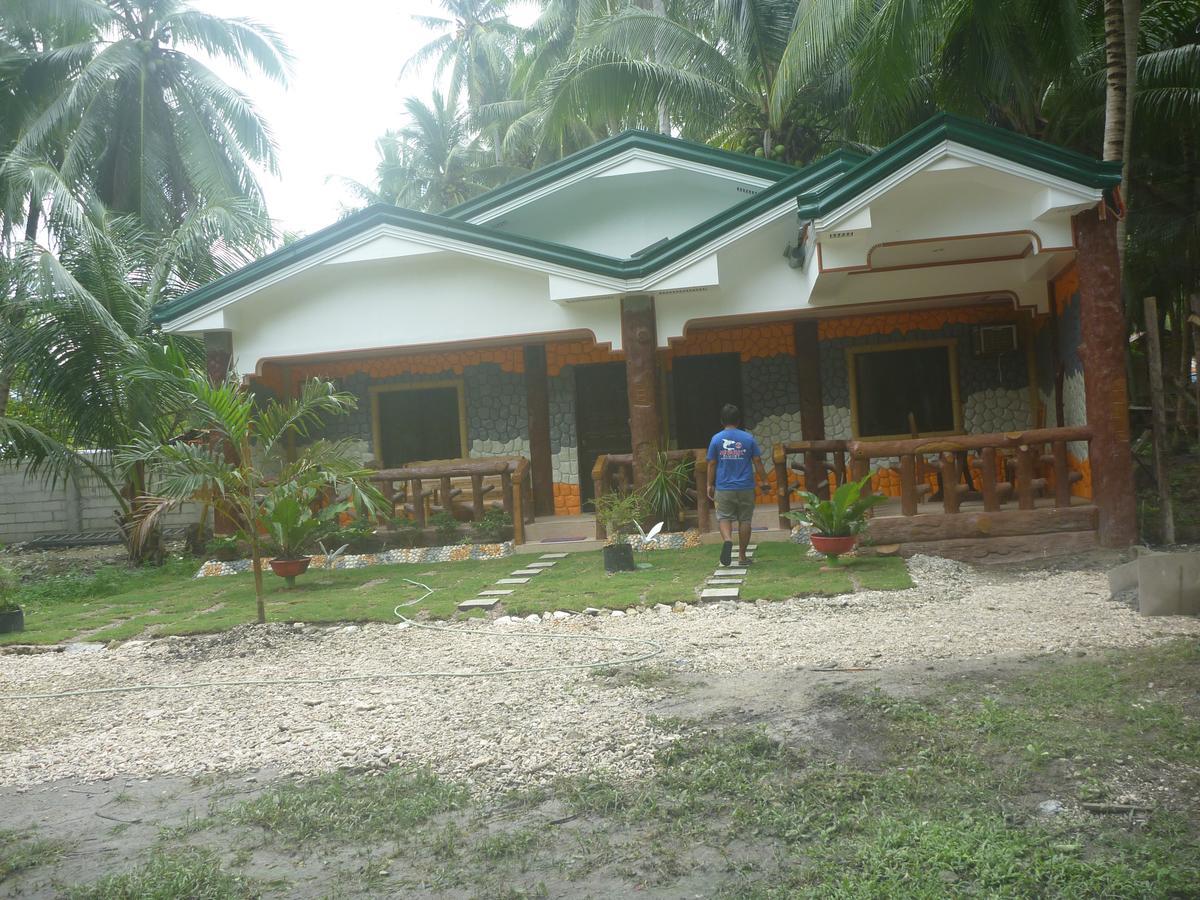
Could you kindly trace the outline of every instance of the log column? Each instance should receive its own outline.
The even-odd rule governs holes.
[[[1081,340],[1078,350],[1083,368],[1087,422],[1094,434],[1089,451],[1094,501],[1099,510],[1099,540],[1103,547],[1125,547],[1136,539],[1136,518],[1125,359],[1127,340],[1116,239],[1116,222],[1113,216],[1101,221],[1097,208],[1074,216],[1080,300]]]
[[[215,386],[224,382],[230,370],[232,362],[233,345],[231,332],[223,331],[204,332],[204,342],[206,357],[206,371],[209,382]]]
[[[543,344],[531,344],[524,347],[524,367],[527,396],[527,409],[530,455],[530,465],[535,515],[551,515],[555,514],[551,437],[551,421],[546,352]]]
[[[627,386],[635,487],[642,487],[648,479],[658,450],[661,425],[658,403],[656,349],[657,345],[655,310],[653,296],[640,295],[621,298],[622,341],[626,359]]]
[[[231,370],[233,355],[232,333],[225,331],[204,332],[204,342],[206,357],[206,372],[209,383],[214,386],[224,383]],[[213,534],[229,535],[238,532],[236,522],[224,515],[216,514],[213,519]],[[235,456],[232,448],[226,442],[223,449],[227,460]]]
[[[812,319],[799,320],[794,323],[794,344],[800,403],[800,413],[803,441],[820,441],[825,439],[825,435],[819,353],[818,322]]]

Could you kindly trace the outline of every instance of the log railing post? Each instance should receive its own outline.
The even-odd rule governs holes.
[[[916,479],[916,460],[914,454],[904,454],[899,457],[901,502],[901,513],[905,516],[912,516],[917,514],[918,498]]]
[[[423,489],[421,478],[413,478],[410,483],[410,501],[412,505],[414,517],[417,527],[422,529],[426,527],[425,500],[425,495]]]
[[[1025,510],[1034,509],[1034,448],[1027,446],[1020,446],[1017,452],[1016,490],[1019,508]]]
[[[711,525],[711,501],[708,495],[708,461],[704,451],[696,450],[693,470],[696,494],[697,512],[697,525],[701,533],[709,532]]]
[[[830,493],[828,477],[828,470],[825,452],[807,449],[804,454],[804,472],[806,483],[806,488],[822,500],[829,500]]]
[[[599,454],[592,469],[593,489],[593,499],[598,502],[602,496],[608,492],[607,475],[608,459],[605,454]],[[604,540],[607,536],[605,526],[598,514],[595,518],[596,540]]]
[[[1055,486],[1055,506],[1061,508],[1071,506],[1071,474],[1068,462],[1068,452],[1066,442],[1062,441],[1054,441],[1052,445],[1053,467]]]
[[[526,463],[522,460],[515,469],[515,478],[510,477],[507,490],[511,501],[511,510],[510,514],[513,524],[513,541],[515,545],[525,544],[524,497],[524,488],[526,468]],[[513,483],[514,479],[516,483],[514,487]]]
[[[992,447],[986,447],[981,450],[980,459],[980,486],[984,509],[988,512],[998,511],[1000,505],[997,491],[996,472],[996,449]]]
[[[785,530],[791,528],[791,521],[786,515],[790,510],[790,497],[791,491],[790,478],[787,466],[787,451],[781,442],[773,447],[773,458],[776,481],[778,520],[780,528]]]
[[[958,514],[960,506],[961,492],[959,488],[959,482],[960,474],[957,453],[940,453],[940,460],[942,480],[942,491],[943,507],[946,514]]]
[[[454,495],[451,479],[448,475],[443,475],[440,479],[440,505],[444,511],[453,513],[452,504],[452,499]]]

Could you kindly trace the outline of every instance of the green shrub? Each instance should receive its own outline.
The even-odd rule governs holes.
[[[422,545],[424,535],[422,529],[410,522],[401,522],[398,528],[388,536],[388,543],[402,548],[411,549]]]
[[[16,598],[21,586],[20,578],[16,573],[6,567],[0,566],[0,612],[18,609]]]
[[[453,514],[447,511],[443,511],[430,516],[429,523],[435,530],[437,541],[439,545],[450,545],[458,542],[460,535],[460,524]]]
[[[507,539],[513,526],[512,517],[502,509],[489,509],[481,518],[479,522],[473,524],[471,530],[473,539],[480,543],[497,543]]]
[[[225,535],[212,538],[205,545],[206,552],[209,558],[225,561],[230,561],[244,558],[243,550],[237,537],[233,535]]]
[[[375,532],[374,527],[368,522],[358,520],[331,532],[323,542],[327,551],[334,552],[346,544],[348,553],[352,554],[375,553],[382,549],[383,542]]]

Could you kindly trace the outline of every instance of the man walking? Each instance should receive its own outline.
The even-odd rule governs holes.
[[[739,428],[740,414],[737,405],[725,404],[721,411],[722,430],[712,437],[708,450],[708,494],[715,504],[720,531],[724,540],[720,558],[721,565],[727,566],[731,564],[733,522],[738,522],[739,550],[739,565],[749,565],[746,553],[752,530],[752,519],[755,506],[755,471],[765,491],[769,482],[761,460],[761,452],[753,435]]]

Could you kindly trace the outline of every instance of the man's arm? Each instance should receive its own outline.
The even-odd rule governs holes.
[[[768,493],[770,485],[769,479],[760,455],[756,455],[753,459],[753,462],[762,493]]]
[[[708,458],[707,489],[709,499],[715,501],[715,482],[717,470],[717,459],[711,456]]]

